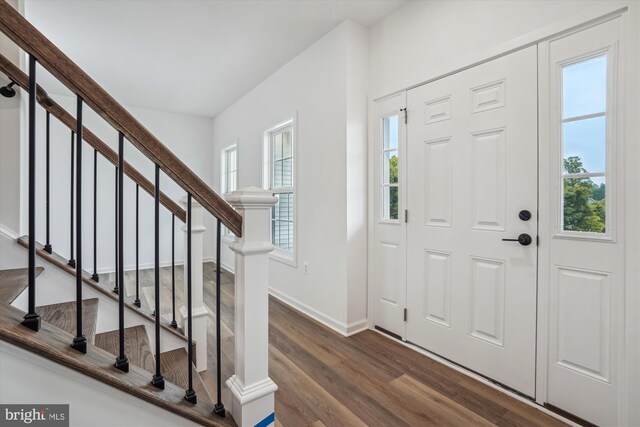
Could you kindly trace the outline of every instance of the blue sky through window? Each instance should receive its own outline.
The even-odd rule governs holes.
[[[562,69],[562,101],[563,119],[567,119],[592,114],[602,113],[606,111],[607,55],[602,55],[590,59],[566,66]],[[606,122],[606,117],[596,117],[591,119],[572,121],[563,124],[563,158],[578,156],[582,160],[584,169],[588,172],[605,172]]]

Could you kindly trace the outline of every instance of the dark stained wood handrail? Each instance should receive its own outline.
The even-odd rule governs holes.
[[[76,120],[65,110],[50,97],[45,90],[38,86],[37,89],[37,99],[44,109],[49,112],[63,124],[71,130],[75,132],[77,128]],[[28,92],[29,87],[28,82],[28,76],[12,63],[7,58],[0,54],[0,70],[12,81],[23,89]],[[88,129],[84,126],[83,135],[83,140],[93,147],[113,165],[117,165],[118,159],[118,154]],[[154,194],[155,186],[137,170],[127,162],[125,162],[124,171],[130,178],[148,193],[153,196]],[[186,222],[186,212],[174,201],[164,193],[161,193],[160,198],[161,203],[182,222]]]
[[[217,218],[237,236],[242,235],[242,217],[221,197],[179,159],[121,105],[67,56],[4,0],[0,0],[0,30],[23,50],[36,58],[39,64],[48,71],[89,106],[115,129],[120,132],[149,159],[158,165],[163,172],[172,179],[184,190],[191,194],[203,207]]]

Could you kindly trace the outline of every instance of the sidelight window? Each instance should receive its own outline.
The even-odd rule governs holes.
[[[394,221],[398,221],[398,203],[399,199],[398,194],[398,162],[399,158],[398,154],[399,124],[399,116],[397,114],[382,118],[381,175],[380,183],[381,219]]]
[[[562,167],[562,230],[572,232],[580,232],[603,233],[607,232],[606,204],[607,200],[607,130],[608,124],[607,99],[607,70],[608,54],[601,54],[580,61],[564,65],[561,69],[561,113]]]

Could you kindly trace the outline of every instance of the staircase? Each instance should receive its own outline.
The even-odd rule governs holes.
[[[277,387],[268,376],[268,254],[273,248],[270,242],[270,215],[277,198],[262,189],[252,187],[234,192],[226,200],[220,197],[108,93],[4,0],[0,0],[0,31],[28,55],[28,75],[0,54],[0,69],[12,82],[0,92],[5,96],[15,96],[13,85],[27,93],[28,167],[28,232],[16,242],[25,248],[24,268],[0,270],[0,339],[95,379],[201,425],[214,426],[269,426],[275,422],[274,395]],[[207,353],[208,317],[202,298],[202,252],[203,212],[212,215],[216,221],[216,264],[220,266],[220,246],[222,225],[238,237],[231,247],[236,254],[235,309],[235,374],[226,380],[221,377],[220,271],[216,272],[215,355]],[[137,280],[134,299],[127,296],[124,278],[124,219],[123,186],[126,178],[136,185],[136,276],[138,272],[138,239],[137,224],[141,221],[154,221],[154,304],[151,311],[142,306]],[[70,237],[71,259],[64,258],[52,250],[63,243],[50,241],[51,218],[49,198],[50,176],[60,166],[50,163],[50,122],[56,119],[71,131],[71,184]],[[171,288],[172,319],[163,319],[160,310],[160,233],[160,209],[166,209],[172,216],[172,244],[175,252],[175,220],[185,223],[185,306],[181,308],[177,321],[175,276]],[[99,190],[95,170],[99,158],[114,166],[116,174],[115,224],[116,269],[113,289],[97,273],[96,211]],[[45,69],[77,96],[75,117],[57,104],[37,82],[37,65]],[[118,134],[118,150],[114,150],[83,125],[83,110],[90,108],[103,118]],[[124,160],[125,144],[135,146],[156,168],[153,182]],[[45,211],[36,210],[36,183],[42,171],[36,169],[36,156],[45,156]],[[161,171],[184,191],[183,208],[159,189]],[[68,274],[69,286],[64,289],[51,287],[41,276],[43,267]],[[154,218],[139,218],[137,203],[140,188],[154,197]],[[37,151],[36,139],[43,130],[37,129],[35,117],[38,105],[46,112],[45,153]],[[93,150],[93,180],[88,180],[83,173],[83,149],[87,146]],[[106,318],[105,309],[110,318],[117,318],[117,328],[97,332],[99,318]],[[205,377],[215,379],[215,390],[208,390],[198,371],[208,369],[208,358],[215,362]],[[36,216],[44,216],[45,242],[36,241]],[[93,248],[86,248],[84,222],[93,225]],[[58,292],[55,303],[37,304],[44,291]],[[223,379],[231,394],[228,410],[222,401]],[[94,195],[88,204],[83,195],[92,183]],[[87,206],[93,206],[93,218],[82,218]],[[47,385],[53,395],[56,384]],[[86,271],[86,265],[93,265],[93,272]],[[85,261],[93,255],[93,263]],[[24,383],[32,379],[25,375]]]
[[[155,360],[146,328],[142,325],[125,328],[125,350],[130,362],[130,370],[126,375],[113,366],[113,361],[118,352],[118,330],[95,334],[99,307],[98,299],[85,299],[82,304],[83,318],[88,346],[85,358],[78,358],[75,351],[69,345],[76,330],[76,301],[35,307],[41,318],[41,328],[38,333],[19,325],[25,313],[10,305],[28,286],[28,268],[0,270],[0,339],[27,349],[37,354],[81,372],[139,398],[148,401],[202,425],[211,426],[237,426],[232,417],[212,418],[214,403],[198,372],[194,374],[195,389],[198,396],[198,405],[192,405],[184,400],[184,390],[188,385],[187,352],[182,348],[161,353],[161,357],[166,388],[160,392],[149,390],[149,374],[154,372]],[[38,276],[44,269],[40,267],[37,271]]]

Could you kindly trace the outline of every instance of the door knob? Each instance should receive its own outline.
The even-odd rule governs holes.
[[[532,239],[530,235],[525,233],[523,233],[519,235],[517,239],[501,239],[504,241],[515,241],[519,243],[524,246],[528,246],[532,243]]]

